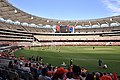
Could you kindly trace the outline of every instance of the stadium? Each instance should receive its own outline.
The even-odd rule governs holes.
[[[43,75],[42,72],[38,74],[34,70],[41,70],[42,71],[46,69],[52,68],[56,69],[56,73],[54,71],[46,70],[49,72],[44,75],[49,76],[50,80],[68,80],[66,79],[62,79],[66,77],[62,77],[60,76],[64,74],[59,74],[59,76],[54,75],[58,74],[60,69],[64,70],[63,72],[67,77],[67,72],[72,74],[71,78],[74,78],[79,72],[79,76],[83,78],[83,76],[86,78],[81,80],[105,80],[107,79],[100,79],[104,76],[111,77],[112,78],[107,80],[118,80],[120,76],[120,70],[119,66],[120,62],[120,28],[120,15],[116,16],[112,16],[108,17],[95,19],[81,20],[62,20],[45,18],[36,16],[23,11],[17,8],[10,3],[6,0],[0,0],[0,80],[43,80],[43,79],[38,79],[39,77],[42,78],[38,75]],[[30,71],[24,67],[31,69],[31,67],[27,64],[31,64],[32,68],[36,69]],[[22,69],[23,68],[16,69],[16,65],[18,68],[18,64],[24,68]],[[101,65],[98,66],[98,60],[101,60]],[[8,66],[12,60],[12,66]],[[94,79],[86,79],[91,76]],[[73,72],[75,68],[77,70],[77,72]],[[73,69],[72,71],[67,68]],[[103,66],[107,64],[107,67]],[[72,62],[70,63],[71,58]],[[17,61],[17,64],[14,62]],[[49,79],[45,79],[44,80],[48,80]],[[73,80],[75,79],[70,79]]]

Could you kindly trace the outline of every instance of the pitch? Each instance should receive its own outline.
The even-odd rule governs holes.
[[[29,48],[22,49],[15,52],[16,57],[23,56],[28,59],[29,57],[34,56],[34,57],[38,56],[43,58],[43,62],[46,64],[47,63],[52,64],[54,66],[61,66],[61,65],[63,61],[68,65],[69,65],[70,58],[71,59],[73,59],[73,64],[78,65],[81,67],[87,68],[86,69],[90,72],[98,71],[101,72],[117,72],[118,75],[120,75],[120,67],[119,69],[120,61],[120,47],[118,46],[48,46],[50,47],[46,46],[48,47],[33,47],[29,49]],[[100,59],[104,62],[101,64],[107,64],[108,66],[108,68],[107,69],[99,68],[98,64],[98,60]]]

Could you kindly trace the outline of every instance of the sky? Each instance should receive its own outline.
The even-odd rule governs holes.
[[[81,20],[94,19],[108,17],[113,16],[120,15],[120,0],[8,0],[12,5],[18,8],[23,11],[33,15],[45,18],[55,19],[64,20]]]

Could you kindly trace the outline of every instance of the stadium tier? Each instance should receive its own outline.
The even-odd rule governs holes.
[[[107,45],[119,45],[120,41],[120,33],[119,35],[120,27],[120,16],[115,16],[104,18],[97,19],[83,20],[74,21],[70,20],[61,20],[49,19],[35,16],[27,13],[15,7],[6,0],[0,0],[0,30],[1,28],[0,35],[0,41],[8,41],[12,42],[15,41],[20,42],[25,44],[25,42],[31,42],[31,45],[34,45],[39,43],[40,45],[43,44],[48,45],[51,41],[53,43],[49,44],[52,45],[54,42],[59,44],[62,45],[77,45],[76,42],[80,43],[80,45],[102,45],[100,44]],[[94,44],[92,43],[97,42]],[[48,44],[47,43],[48,41]],[[67,43],[64,43],[65,42]]]

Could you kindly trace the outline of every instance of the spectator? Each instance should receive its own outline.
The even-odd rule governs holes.
[[[85,72],[86,74],[87,70],[83,67],[81,68],[81,72]]]
[[[81,74],[81,68],[78,66],[74,65],[72,69],[73,71],[73,78],[76,79],[80,79],[79,75]]]
[[[68,72],[66,75],[67,79],[66,77],[66,80],[74,80],[73,77],[73,73],[72,72]]]
[[[107,75],[103,75],[100,79],[101,80],[112,80],[112,78],[111,77]]]
[[[16,69],[20,69],[20,65],[18,64],[17,60],[14,60],[13,68]]]
[[[65,75],[65,69],[61,67],[59,68],[58,68],[56,72],[53,76],[52,80],[63,80],[64,76],[65,77],[64,73]]]
[[[117,75],[116,71],[115,73],[114,71],[113,76],[114,80],[118,80]]]
[[[30,70],[35,80],[36,79],[38,78],[36,65],[34,63],[33,66],[29,68],[31,69]],[[30,67],[30,63],[29,65]]]
[[[95,79],[97,80],[101,80],[99,79],[100,77],[100,73],[98,72],[95,73]]]
[[[25,66],[21,68],[24,70],[30,72],[30,67],[28,67],[28,63],[25,63]]]
[[[51,80],[51,78],[47,76],[47,72],[48,72],[46,68],[43,68],[42,71],[42,75],[39,76],[38,80]]]
[[[11,60],[8,65],[8,69],[9,68],[13,69],[13,62]]]
[[[94,80],[94,75],[92,74],[87,74],[86,79],[87,80]]]
[[[87,74],[84,72],[82,72],[80,76],[80,79],[82,80],[86,80],[86,78]]]

